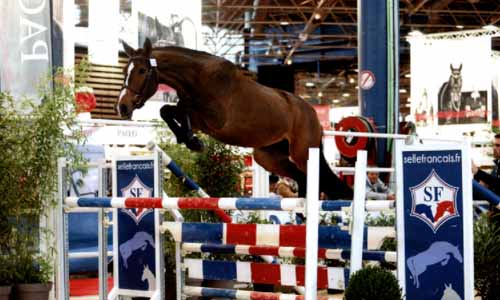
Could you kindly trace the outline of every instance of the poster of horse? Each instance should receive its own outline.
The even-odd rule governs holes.
[[[467,35],[453,34],[423,35],[409,37],[411,48],[411,115],[417,125],[417,130],[424,131],[438,131],[445,134],[450,130],[457,132],[465,132],[486,128],[492,119],[492,101],[497,89],[494,85],[491,43],[491,35],[478,31]]]

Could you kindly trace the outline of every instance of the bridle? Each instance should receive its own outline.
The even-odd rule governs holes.
[[[158,84],[158,80],[157,61],[155,58],[147,58],[139,56],[134,56],[129,59],[130,62],[139,61],[146,61],[149,68],[147,72],[146,76],[139,91],[136,90],[131,87],[125,82],[122,87],[122,90],[125,89],[134,94],[135,99],[140,99],[136,104],[134,104],[134,108],[139,108],[143,107],[145,103],[148,99],[146,98],[145,91],[148,91],[152,83],[154,78],[156,86]]]

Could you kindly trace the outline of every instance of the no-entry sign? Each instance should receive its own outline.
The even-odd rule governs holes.
[[[366,70],[363,71],[362,70],[359,76],[359,84],[360,88],[364,90],[368,90],[372,88],[374,85],[376,81],[375,75],[370,71]]]

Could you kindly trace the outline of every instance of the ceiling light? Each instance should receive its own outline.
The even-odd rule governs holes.
[[[355,86],[355,89],[358,90],[359,88],[359,86]]]
[[[331,102],[335,103],[339,103],[342,102],[338,99],[335,99]]]
[[[407,73],[409,74],[405,74],[404,77],[407,78],[411,78],[411,73]]]
[[[407,93],[407,90],[403,88],[399,90],[399,92],[405,94],[403,93]]]
[[[409,36],[413,36],[414,37],[418,36],[422,36],[423,34],[421,31],[417,30],[411,30],[413,31],[409,32]]]
[[[286,63],[287,65],[291,65],[293,63],[292,59],[287,59]]]
[[[342,96],[347,98],[348,97],[350,96],[350,93],[343,93]]]
[[[411,103],[412,101],[411,97],[408,97],[407,100],[408,103]]]
[[[319,97],[323,97],[323,93],[321,92],[322,91],[318,92],[317,96]]]
[[[314,19],[318,20],[321,19],[321,14],[319,13],[315,13],[314,15]]]
[[[405,107],[411,107],[411,105],[412,104],[409,103],[405,104]]]
[[[283,21],[279,23],[281,24],[279,25],[285,26],[289,25],[289,22],[285,21]]]
[[[313,87],[316,85],[312,82],[306,82],[305,86],[308,87]]]
[[[482,28],[486,30],[493,31],[500,29],[496,26],[491,24],[489,25],[483,26]]]
[[[350,78],[349,81],[349,83],[353,84],[354,82],[355,84],[355,79],[354,78]]]
[[[456,25],[456,28],[458,29],[462,29],[465,27],[462,25]]]

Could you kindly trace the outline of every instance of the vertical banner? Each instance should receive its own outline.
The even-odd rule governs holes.
[[[117,283],[118,291],[128,290],[153,292],[160,288],[157,284],[157,279],[159,268],[157,267],[160,262],[156,261],[156,253],[162,245],[157,236],[158,231],[156,225],[159,212],[152,209],[132,209],[117,209],[115,216],[117,216],[114,228],[114,244],[119,246],[114,248],[115,269],[118,279],[115,278],[115,288]],[[140,159],[132,158],[122,158],[115,160],[115,197],[154,197],[160,195],[155,180],[155,157],[141,157]]]
[[[397,197],[398,231],[398,276],[407,300],[473,299],[473,262],[471,169],[470,164],[469,146],[464,144],[458,145],[421,145],[413,146],[405,145],[403,141],[398,141],[396,151],[397,184],[399,188]]]
[[[0,1],[0,26],[2,33],[0,36],[0,90],[10,92],[13,96],[18,97],[27,96],[35,99],[38,98],[37,87],[44,78],[49,75],[52,65],[51,38],[51,9],[49,0],[19,0],[15,1]]]
[[[419,134],[432,133],[438,131],[442,134],[451,134],[460,135],[464,132],[487,129],[488,123],[491,119],[492,101],[492,71],[496,70],[493,66],[491,43],[491,37],[485,30],[462,35],[456,33],[429,35],[417,35],[409,38],[411,49],[411,114],[414,116]]]
[[[176,0],[135,0],[132,7],[133,11],[132,13],[138,17],[138,42],[140,47],[142,46],[146,37],[150,38],[154,45],[159,46],[163,46],[174,45],[194,49],[200,49],[202,40],[201,27],[201,0],[180,1]]]
[[[89,54],[89,61],[96,64],[109,65],[117,65],[118,61],[119,43],[118,39],[120,28],[119,0],[108,0],[104,1],[100,0],[89,0],[89,44],[88,48]]]

